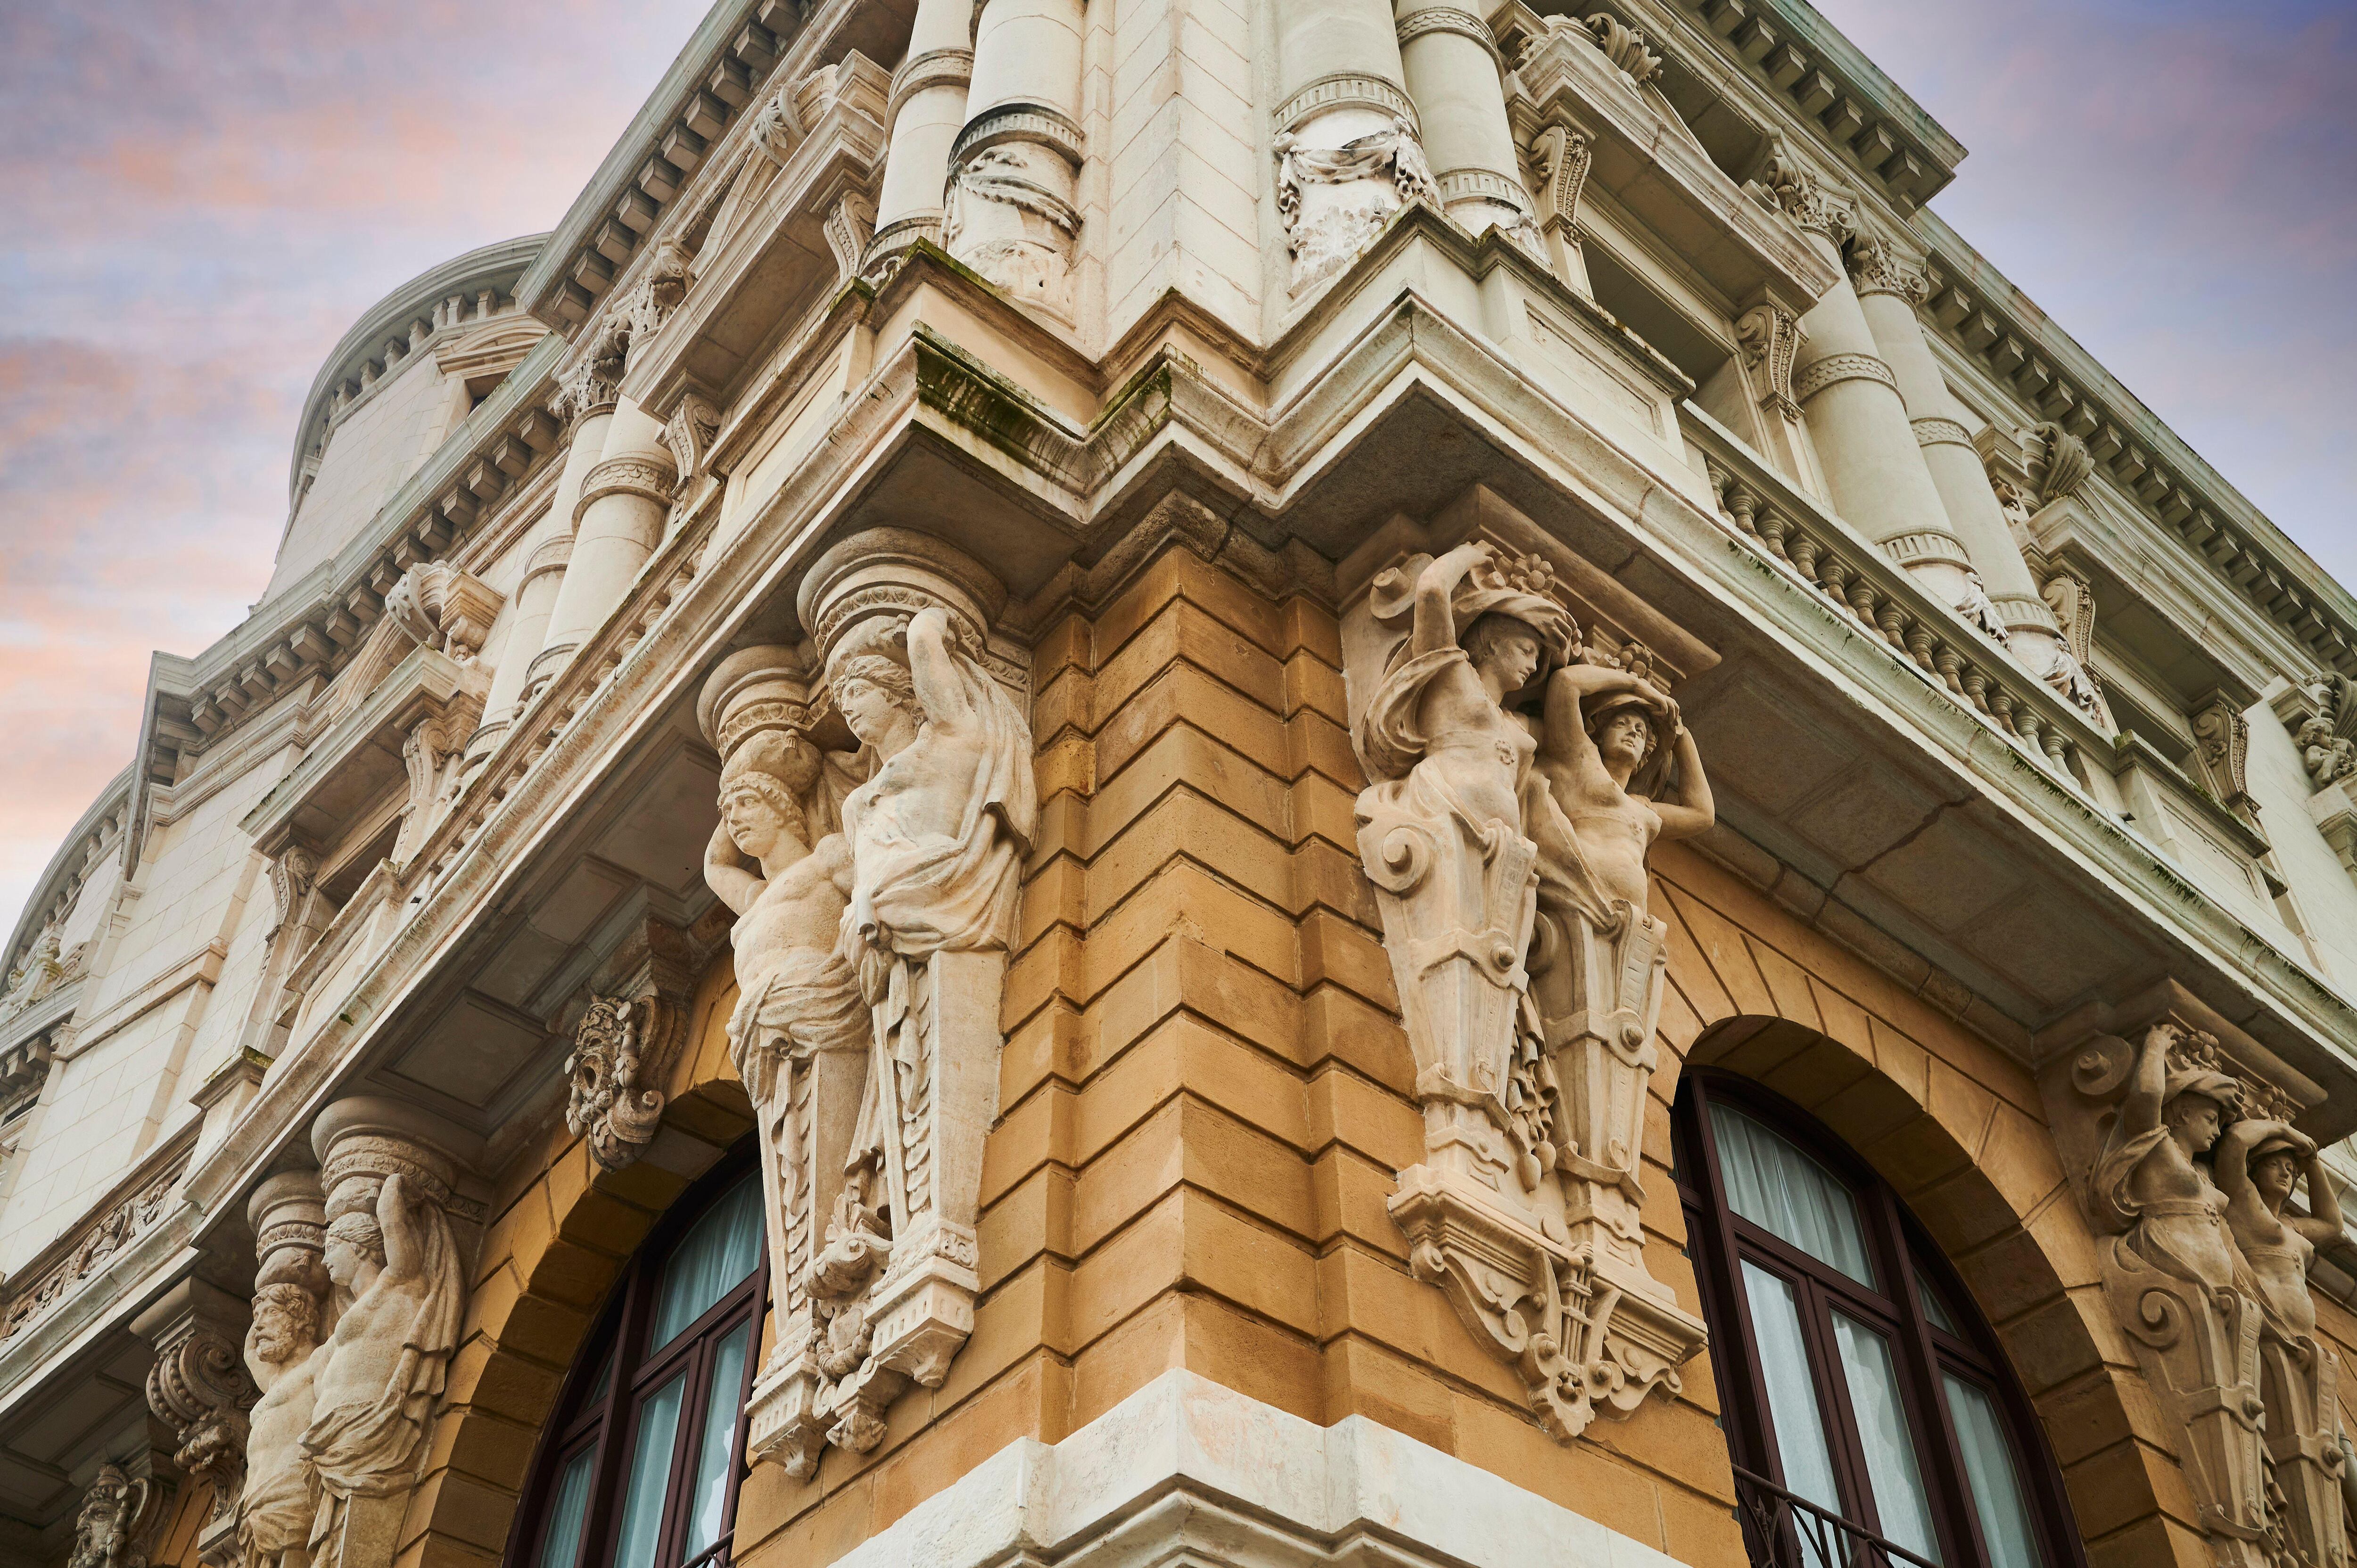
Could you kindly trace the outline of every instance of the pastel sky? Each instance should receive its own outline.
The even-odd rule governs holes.
[[[237,624],[265,582],[284,516],[289,449],[302,397],[321,360],[359,313],[390,288],[452,253],[554,224],[702,16],[699,0],[13,0],[0,7],[0,144],[11,147],[12,218],[0,273],[0,929],[11,924],[64,832],[131,754],[151,650],[192,656]],[[1825,13],[1973,152],[1935,208],[2333,573],[2357,584],[2357,447],[2344,429],[2357,388],[2357,26],[2346,0],[1819,0]]]

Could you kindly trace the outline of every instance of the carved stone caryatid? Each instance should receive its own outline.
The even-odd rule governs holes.
[[[327,1310],[330,1283],[324,1259],[327,1231],[325,1205],[317,1173],[293,1170],[264,1179],[248,1202],[249,1219],[256,1238],[256,1288],[243,1351],[245,1365],[262,1394],[248,1414],[243,1486],[229,1525],[210,1525],[199,1541],[203,1561],[219,1568],[303,1568],[308,1557],[317,1496],[300,1440],[312,1421],[320,1345],[332,1324]]]
[[[705,880],[738,917],[731,934],[739,996],[727,1029],[731,1058],[755,1107],[771,1251],[776,1346],[757,1393],[757,1446],[798,1477],[810,1473],[835,1422],[834,1389],[866,1356],[866,1313],[856,1292],[836,1290],[842,1269],[813,1271],[845,1185],[845,1169],[870,1063],[873,1016],[841,939],[851,890],[849,845],[840,830],[841,800],[860,780],[841,752],[830,759],[813,738],[842,728],[822,689],[813,694],[792,649],[758,646],[731,656],[708,677],[698,710],[706,734],[723,756],[718,824],[705,855]],[[858,1234],[861,1216],[846,1222]]]
[[[393,1560],[402,1517],[425,1456],[429,1423],[457,1343],[468,1276],[452,1221],[460,1149],[471,1141],[436,1118],[397,1101],[358,1097],[334,1102],[320,1113],[311,1131],[326,1198],[325,1268],[331,1283],[334,1322],[314,1366],[312,1414],[298,1441],[316,1505],[307,1540],[311,1568],[385,1568]]]
[[[740,999],[731,1039],[770,1131],[771,1245],[787,1258],[778,1348],[756,1388],[751,1411],[753,1451],[806,1476],[827,1443],[862,1453],[881,1440],[885,1408],[909,1381],[937,1387],[973,1327],[982,1142],[996,1108],[1000,999],[1022,865],[1038,811],[1028,721],[983,645],[1003,590],[982,568],[943,542],[899,530],[875,530],[838,543],[805,576],[799,600],[834,719],[786,672],[723,666],[705,693],[705,721],[731,760],[725,848],[716,835],[706,873],[740,914]],[[820,725],[846,726],[856,752],[812,757],[807,738]],[[864,1073],[849,1068],[855,1029],[864,1034]],[[837,924],[831,952],[814,950],[831,913]],[[841,821],[840,846],[828,843],[829,811]],[[758,857],[759,878],[730,857]]]
[[[2319,1337],[2307,1274],[2319,1247],[2340,1241],[2344,1225],[2331,1182],[2319,1165],[2316,1143],[2280,1120],[2255,1116],[2231,1124],[2220,1139],[2213,1161],[2217,1182],[2227,1197],[2226,1219],[2250,1273],[2261,1308],[2260,1382],[2266,1411],[2265,1440],[2283,1517],[2278,1529],[2301,1563],[2340,1568],[2350,1561],[2340,1493],[2347,1461],[2341,1450],[2337,1401],[2338,1360]],[[2305,1176],[2309,1213],[2287,1212],[2289,1199]]]
[[[2161,1409],[2184,1434],[2179,1455],[2218,1563],[2231,1568],[2262,1564],[2268,1522],[2259,1349],[2264,1317],[2257,1285],[2223,1217],[2229,1201],[2211,1178],[2206,1159],[2245,1099],[2245,1085],[2223,1069],[2216,1038],[2169,1018],[2151,1025],[2136,1046],[2099,1034],[2047,1068],[2047,1101],[2099,1241],[2098,1251],[2105,1290]]]
[[[199,1278],[186,1278],[134,1321],[133,1332],[153,1345],[155,1356],[145,1388],[150,1410],[174,1432],[173,1464],[183,1473],[211,1488],[209,1532],[224,1533],[233,1521],[244,1482],[249,1426],[247,1412],[257,1401],[257,1389],[240,1362],[239,1341],[249,1329],[247,1304]]]
[[[1401,1173],[1390,1210],[1410,1240],[1413,1272],[1443,1288],[1466,1326],[1517,1367],[1541,1421],[1560,1439],[1577,1435],[1599,1411],[1626,1416],[1701,1348],[1705,1329],[1642,1265],[1639,1159],[1664,962],[1664,925],[1644,914],[1646,851],[1657,834],[1697,832],[1711,820],[1698,760],[1667,696],[1636,670],[1574,663],[1579,629],[1555,597],[1546,564],[1476,541],[1435,560],[1419,554],[1375,577],[1364,613],[1399,640],[1354,714],[1353,741],[1371,782],[1356,805],[1361,861],[1376,890],[1426,1125],[1424,1160]],[[1678,799],[1657,807],[1629,787],[1672,735],[1682,776]],[[1530,691],[1545,695],[1539,725],[1512,710]]]
[[[2309,700],[2298,708],[2291,733],[2314,789],[2320,790],[2341,779],[2357,774],[2357,681],[2330,670],[2304,684],[2301,694]]]

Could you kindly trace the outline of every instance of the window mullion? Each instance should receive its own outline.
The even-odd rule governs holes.
[[[1906,1353],[1901,1357],[1904,1391],[1911,1407],[1909,1415],[1918,1436],[1919,1462],[1934,1503],[1934,1517],[1950,1542],[1949,1560],[1961,1561],[1959,1547],[1973,1563],[1986,1563],[1987,1556],[1972,1504],[1961,1451],[1939,1380],[1939,1361],[1895,1195],[1886,1185],[1874,1190],[1873,1208],[1878,1242],[1890,1259],[1895,1287],[1891,1294]]]
[[[1859,1436],[1859,1428],[1832,1324],[1829,1294],[1815,1279],[1804,1276],[1797,1279],[1803,1332],[1818,1380],[1820,1406],[1838,1484],[1843,1491],[1846,1518],[1885,1535]]]
[[[635,1437],[638,1348],[645,1337],[652,1303],[655,1271],[642,1255],[631,1264],[616,1332],[613,1365],[599,1424],[601,1448],[596,1466],[597,1481],[584,1533],[584,1565],[603,1563],[616,1521],[615,1504],[621,1490],[625,1464]]]

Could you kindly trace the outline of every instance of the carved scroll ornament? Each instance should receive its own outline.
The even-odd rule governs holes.
[[[2098,1033],[2040,1074],[2058,1139],[2093,1229],[2105,1291],[2161,1410],[2184,1434],[2178,1451],[2208,1541],[2222,1568],[2298,1563],[2341,1566],[2350,1562],[2340,1497],[2346,1465],[2337,1409],[2337,1359],[2318,1337],[2305,1273],[2319,1242],[2340,1236],[2340,1210],[2309,1141],[2288,1126],[2299,1101],[2225,1052],[2218,1037],[2172,1015],[2143,1029],[2139,1044]],[[2286,1207],[2305,1175],[2312,1210],[2303,1217]]]
[[[812,656],[768,647],[735,654],[708,678],[699,716],[724,756],[720,822],[705,857],[706,880],[734,910],[739,1000],[728,1026],[731,1055],[755,1104],[775,1281],[776,1348],[759,1377],[750,1407],[752,1452],[806,1477],[829,1444],[865,1453],[882,1439],[886,1409],[909,1383],[938,1387],[974,1326],[982,1139],[995,1112],[999,1004],[1022,863],[1038,811],[1025,708],[986,663],[980,639],[1003,592],[983,569],[946,545],[903,531],[877,530],[844,542],[814,565],[801,592],[801,620],[815,632]]]
[[[1646,854],[1655,835],[1700,832],[1711,822],[1711,801],[1691,739],[1641,658],[1579,662],[1578,628],[1555,597],[1546,564],[1476,542],[1437,558],[1412,556],[1374,578],[1363,614],[1397,639],[1379,681],[1355,703],[1353,741],[1371,783],[1356,802],[1361,863],[1375,889],[1426,1117],[1425,1158],[1402,1173],[1389,1208],[1408,1237],[1415,1276],[1440,1286],[1468,1329],[1516,1368],[1541,1422],[1561,1440],[1577,1436],[1598,1412],[1625,1418],[1655,1391],[1676,1391],[1680,1367],[1702,1348],[1706,1330],[1644,1267],[1640,1218],[1643,1119],[1666,962],[1666,924],[1646,913]],[[1664,746],[1674,749],[1675,791],[1658,791]],[[1538,693],[1536,718],[1514,711]]]

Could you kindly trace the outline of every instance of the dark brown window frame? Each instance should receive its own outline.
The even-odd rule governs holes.
[[[1994,1393],[2014,1449],[2018,1480],[2049,1568],[2086,1568],[2084,1547],[2046,1434],[1993,1331],[1947,1259],[1885,1180],[1813,1116],[1755,1082],[1722,1070],[1691,1067],[1682,1078],[1673,1116],[1676,1177],[1705,1314],[1714,1334],[1714,1369],[1733,1463],[1781,1487],[1789,1485],[1770,1431],[1766,1392],[1739,1265],[1747,1259],[1790,1281],[1799,1297],[1804,1339],[1818,1378],[1820,1412],[1847,1520],[1879,1532],[1839,1357],[1831,1342],[1834,1306],[1889,1337],[1943,1563],[1952,1568],[1985,1568],[1988,1561],[1939,1375],[1947,1370]],[[1847,1185],[1856,1200],[1877,1280],[1891,1287],[1889,1294],[1867,1288],[1733,1212],[1725,1197],[1706,1104],[1713,1101],[1747,1112],[1792,1141]],[[1932,1324],[1922,1305],[1918,1276],[1928,1283],[1962,1332],[1953,1336]]]
[[[652,1568],[726,1568],[731,1558],[736,1509],[747,1465],[745,1405],[762,1358],[770,1249],[764,1237],[753,1272],[652,1355],[646,1346],[662,1271],[684,1234],[740,1181],[756,1178],[756,1152],[748,1137],[696,1182],[669,1208],[630,1260],[569,1369],[534,1453],[502,1562],[522,1568],[538,1568],[564,1466],[590,1444],[597,1445],[578,1557],[577,1568],[592,1568],[611,1560],[630,1460],[637,1445],[645,1400],[676,1375],[685,1374],[671,1472]],[[720,1343],[742,1322],[749,1325],[725,1499],[716,1546],[694,1557],[682,1559],[685,1510],[693,1502],[685,1484],[708,1407],[712,1365]],[[613,1372],[598,1383],[610,1360]]]

